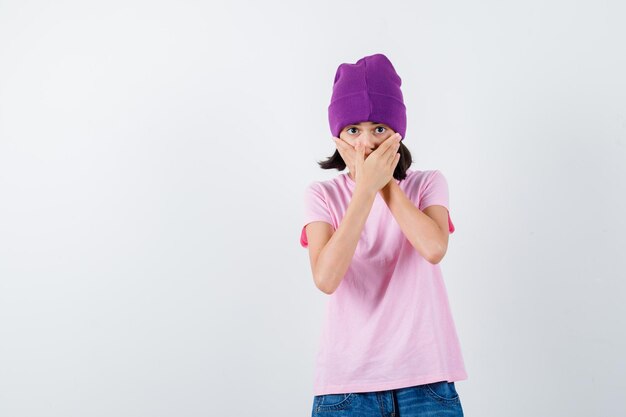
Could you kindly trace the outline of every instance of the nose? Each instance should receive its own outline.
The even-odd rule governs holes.
[[[357,140],[358,144],[359,143],[364,147],[366,156],[370,154],[376,147],[376,142],[374,137],[375,136],[370,133],[362,133]]]

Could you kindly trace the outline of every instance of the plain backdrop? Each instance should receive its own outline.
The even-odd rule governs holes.
[[[409,118],[404,142],[414,155],[413,169],[440,169],[449,182],[451,214],[455,227],[442,268],[469,378],[456,384],[466,416],[626,416],[626,334],[626,197],[626,56],[624,52],[626,6],[620,1],[410,1],[225,2],[124,0],[93,2],[0,1],[0,413],[3,417],[48,416],[310,416],[314,363],[327,296],[314,286],[307,251],[300,246],[304,188],[310,181],[330,179],[340,172],[321,170],[316,163],[334,152],[326,113],[336,66],[375,53],[387,54],[400,76]]]

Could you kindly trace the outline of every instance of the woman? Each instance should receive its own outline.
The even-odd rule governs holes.
[[[449,234],[455,230],[449,214],[447,181],[439,170],[411,170],[412,156],[402,142],[406,131],[406,111],[401,90],[401,80],[388,58],[381,53],[360,58],[355,64],[341,63],[335,75],[332,98],[328,109],[330,126],[337,149],[332,156],[319,164],[324,169],[350,170],[330,180],[310,182],[305,193],[305,219],[300,238],[302,247],[308,248],[315,285],[329,297],[316,363],[312,416],[377,416],[464,416],[454,383],[467,377],[439,263],[446,253]]]

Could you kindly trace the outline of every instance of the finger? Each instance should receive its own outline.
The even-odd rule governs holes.
[[[355,162],[356,158],[355,157],[356,152],[355,151],[351,146],[347,146],[347,147],[341,149],[340,152],[341,155],[343,160],[351,172],[355,171],[354,170]]]
[[[396,156],[400,154],[398,153],[399,145],[397,144],[393,144],[384,155],[387,159],[385,160],[391,165],[396,157]]]
[[[340,146],[339,141],[334,138],[333,139],[333,140],[335,143],[337,151],[339,152],[342,157],[343,157],[342,147]]]
[[[384,150],[381,152],[384,153],[390,148],[394,148],[392,147],[400,142],[395,138],[401,138],[400,134],[399,133],[395,133],[395,134],[386,139],[379,147],[384,147]]]
[[[344,150],[345,155],[346,153],[346,158],[349,160],[346,162],[350,164],[350,166],[354,166],[356,159],[356,154],[357,152],[355,148],[348,144],[346,144],[346,148]]]
[[[393,153],[394,145],[400,142],[396,140],[397,134],[394,134],[383,141],[379,147],[373,152],[380,154],[384,161],[386,157],[390,156],[389,153]]]
[[[397,153],[394,160],[392,172],[395,171],[396,168],[399,162],[401,155],[398,153]]]
[[[334,137],[332,138],[335,143],[338,150],[342,156],[343,158],[347,149],[345,148],[348,148],[346,142],[341,139],[341,138]]]
[[[394,155],[393,153],[391,158],[386,160],[387,162],[386,169],[391,172],[392,177],[394,173],[400,159],[400,155],[399,153],[395,153]]]
[[[356,167],[358,172],[363,165],[364,161],[364,148],[361,144],[356,144],[355,149],[356,149],[355,162]]]
[[[356,148],[341,138],[332,136],[332,140],[336,143],[337,149],[341,156],[343,160],[352,172],[355,165],[356,155]]]
[[[382,154],[391,158],[392,158],[395,153],[397,152],[400,147],[400,142],[395,138],[400,136],[401,135],[397,134],[389,137],[378,147],[379,149],[384,146],[386,147]]]
[[[388,159],[384,159],[389,162],[390,164],[398,153],[398,150],[400,146],[400,143],[395,140],[391,141],[395,143],[392,143],[383,154],[383,158],[385,157]]]
[[[351,167],[354,162],[354,157],[355,149],[349,144],[341,138],[332,137],[336,144],[337,149],[345,163],[350,167]]]

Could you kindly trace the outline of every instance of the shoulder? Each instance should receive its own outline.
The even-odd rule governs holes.
[[[434,185],[447,185],[447,180],[445,176],[441,170],[437,169],[433,169],[429,170],[425,170],[421,171],[416,175],[415,180],[419,185],[420,189],[428,188]]]
[[[440,169],[430,169],[426,170],[414,169],[409,168],[406,172],[406,176],[405,180],[419,180],[426,179],[434,175],[438,175],[442,174]]]
[[[441,181],[441,180],[445,181],[445,177],[441,171],[437,169],[433,169],[429,170],[408,170],[406,178],[403,181],[406,185],[412,189],[416,188],[421,189],[426,188],[430,183]]]
[[[331,186],[328,183],[328,181],[323,181],[315,180],[308,183],[305,188],[305,194],[316,194],[325,197],[328,195],[328,191]]]
[[[308,183],[305,189],[306,194],[316,193],[322,196],[326,199],[332,199],[338,196],[346,194],[350,188],[345,178],[344,179],[345,174],[341,174],[333,178],[325,180],[315,180]]]
[[[430,180],[438,176],[443,176],[443,174],[441,170],[437,169],[432,169],[428,170],[419,170],[415,171],[414,177],[419,180],[422,181]]]

